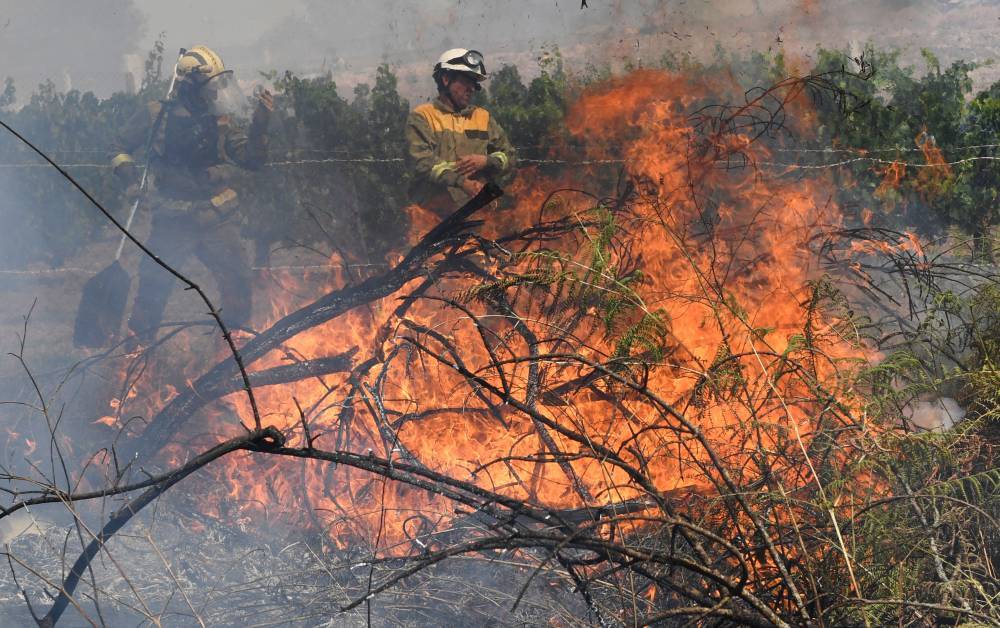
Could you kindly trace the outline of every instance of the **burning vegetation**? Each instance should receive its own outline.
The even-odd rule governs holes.
[[[784,80],[735,100],[729,87],[677,72],[642,70],[591,85],[568,107],[565,136],[553,139],[551,159],[582,151],[581,165],[571,171],[524,170],[512,190],[489,187],[443,222],[411,206],[409,246],[393,253],[384,272],[351,271],[352,259],[336,252],[321,277],[295,285],[290,277],[274,282],[250,329],[233,332],[239,362],[199,324],[179,325],[158,344],[138,354],[102,356],[109,391],[93,433],[114,436],[94,455],[62,439],[57,413],[41,391],[36,404],[60,461],[34,475],[11,473],[7,516],[55,502],[73,513],[80,557],[65,552],[65,571],[43,572],[11,551],[13,575],[42,583],[51,599],[24,594],[43,625],[52,625],[67,611],[100,624],[102,604],[161,621],[140,587],[112,594],[97,571],[136,575],[114,558],[130,551],[122,537],[132,525],[152,531],[148,510],[194,537],[234,526],[263,538],[271,531],[308,550],[268,555],[226,605],[204,602],[162,555],[175,612],[198,623],[373,621],[397,624],[798,625],[921,625],[996,621],[995,389],[991,389],[998,297],[990,279],[942,256],[933,258],[914,235],[853,224],[837,203],[835,178],[826,169],[795,177],[766,167],[789,142],[810,140],[818,100],[852,112],[864,106],[841,83],[867,79],[840,71]],[[900,409],[944,385],[972,411],[969,419],[949,432],[914,432]],[[921,145],[929,165],[921,189],[939,188],[951,175],[940,152],[925,136]],[[963,375],[921,372],[922,362],[948,352]],[[904,167],[883,166],[882,197],[906,175]],[[247,591],[268,601],[257,612],[245,605]]]

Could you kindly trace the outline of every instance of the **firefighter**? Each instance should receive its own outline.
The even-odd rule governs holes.
[[[503,184],[511,179],[515,164],[515,155],[504,131],[486,109],[471,104],[474,95],[487,77],[483,55],[477,51],[458,48],[445,51],[434,66],[433,75],[438,91],[437,100],[419,106],[410,114],[406,129],[409,159],[414,177],[410,190],[411,200],[443,217],[451,213],[478,193],[488,180]]]
[[[245,132],[236,126],[231,116],[250,101],[241,94],[230,70],[226,69],[220,56],[206,46],[196,46],[181,53],[174,76],[174,86],[166,100],[149,103],[126,123],[116,144],[111,167],[130,193],[135,194],[141,176],[134,159],[148,146],[147,198],[153,215],[147,246],[173,268],[178,268],[193,254],[212,272],[218,286],[220,314],[229,327],[245,326],[251,314],[251,269],[247,252],[239,235],[238,192],[229,186],[237,167],[254,170],[266,163],[268,139],[267,128],[274,97],[265,89],[257,95],[249,129]],[[128,323],[130,346],[151,344],[160,325],[168,298],[176,283],[175,278],[145,255],[140,262],[138,291]]]

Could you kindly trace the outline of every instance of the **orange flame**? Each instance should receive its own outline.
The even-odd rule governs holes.
[[[740,151],[752,162],[768,159],[768,152],[744,134],[711,137],[712,150],[699,152],[689,109],[714,89],[677,74],[645,70],[587,89],[566,115],[567,129],[593,159],[623,158],[628,177],[639,184],[628,213],[614,216],[617,226],[631,235],[632,256],[641,260],[641,279],[624,295],[638,312],[625,326],[657,311],[665,312],[666,364],[649,372],[647,387],[662,399],[685,401],[685,413],[724,455],[744,456],[735,427],[763,422],[761,447],[773,446],[790,427],[807,434],[819,407],[778,403],[781,396],[801,393],[790,385],[756,409],[725,400],[752,376],[759,382],[773,382],[767,357],[791,351],[810,315],[808,281],[819,274],[808,243],[817,228],[838,224],[839,212],[829,203],[830,181],[770,181],[751,168],[726,171],[699,154]],[[318,448],[371,452],[399,460],[411,455],[429,468],[492,490],[561,509],[621,501],[645,495],[620,469],[584,456],[559,465],[541,460],[548,451],[536,422],[506,406],[490,412],[451,367],[423,360],[408,348],[405,337],[431,338],[426,329],[452,340],[471,370],[487,372],[491,360],[469,316],[434,301],[416,301],[402,319],[394,315],[399,296],[413,289],[409,284],[395,294],[303,332],[252,366],[257,370],[279,365],[290,355],[305,359],[334,355],[356,346],[379,362],[360,382],[339,373],[256,390],[264,421],[301,438],[301,419],[295,400],[304,409]],[[447,527],[457,516],[446,501],[400,484],[388,483],[356,469],[260,456],[234,455],[209,468],[207,512],[220,517],[315,517],[339,546],[358,538],[386,538],[386,551],[409,552],[419,531]],[[581,377],[579,365],[544,364],[539,375],[546,392],[537,410],[548,420],[591,435],[611,451],[635,448],[659,491],[707,488],[710,480],[692,469],[705,452],[689,443],[686,458],[654,428],[654,408],[638,400],[626,412],[609,405],[599,390],[578,387],[554,392]],[[557,185],[528,168],[510,192],[516,207],[485,212],[482,236],[496,238],[546,219],[571,218],[582,227],[545,247],[561,254],[562,280],[603,282],[615,292],[619,278],[593,265],[600,228],[588,225],[595,203],[583,194],[564,193],[545,201]],[[235,415],[250,423],[245,397],[234,394],[216,406],[195,440],[170,446],[166,457],[176,465],[192,447],[236,431]],[[580,354],[601,361],[619,350],[613,334],[602,334],[599,306],[589,305],[591,322]],[[469,298],[465,303],[513,352],[528,352],[502,315],[485,303]],[[523,304],[522,323],[544,339],[552,333],[551,315],[540,300]],[[442,278],[435,289],[440,296],[468,295],[477,283],[467,278]],[[300,305],[284,290],[270,293],[271,321]],[[537,276],[536,258],[521,256],[509,262],[527,278]],[[854,346],[833,344],[823,349],[830,360],[859,354]],[[578,451],[581,445],[549,430],[551,444],[566,452]],[[418,208],[409,209],[415,229],[426,230],[433,222]],[[350,279],[345,273],[331,273],[325,289],[342,288]],[[602,175],[594,169],[565,175],[579,184]],[[523,388],[524,367],[513,365],[507,377]],[[828,363],[816,363],[819,380],[837,377]],[[816,322],[815,335],[833,334],[831,322]],[[717,192],[709,204],[692,184]],[[887,170],[897,183],[904,170],[895,164]],[[385,409],[373,397],[377,388]],[[155,399],[163,404],[172,391]],[[498,263],[481,260],[491,270]]]
[[[944,187],[953,177],[950,165],[946,161],[942,151],[937,145],[933,136],[924,129],[915,139],[915,143],[922,152],[927,167],[921,168],[917,178],[917,188],[925,199],[931,200],[941,195]]]
[[[906,168],[905,164],[899,161],[894,161],[881,170],[882,181],[876,190],[874,196],[879,199],[884,200],[892,198],[894,193],[897,192],[906,172]]]
[[[119,423],[117,416],[107,415],[108,416],[103,416],[94,421],[93,424],[99,424],[104,425],[110,427],[117,427]]]

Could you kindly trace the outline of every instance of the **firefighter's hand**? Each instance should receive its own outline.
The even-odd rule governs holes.
[[[467,155],[460,158],[456,164],[456,171],[460,174],[468,178],[480,172],[486,168],[488,164],[488,159],[486,155]]]
[[[460,185],[463,191],[471,198],[477,196],[484,186],[484,183],[473,179],[463,178]]]
[[[131,203],[135,201],[140,195],[140,184],[137,180],[136,182],[129,184],[124,191],[124,197],[127,202]]]
[[[140,179],[140,173],[138,167],[131,161],[120,165],[113,171],[123,186],[127,188],[137,184]]]
[[[274,110],[274,102],[272,93],[266,88],[259,91],[257,95],[257,105],[258,109],[262,109],[269,113]]]
[[[225,183],[232,180],[234,176],[236,168],[229,164],[218,164],[220,165],[211,166],[205,169],[203,175],[206,183],[214,184]]]

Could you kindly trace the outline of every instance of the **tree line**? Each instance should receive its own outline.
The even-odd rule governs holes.
[[[931,236],[953,226],[978,239],[980,254],[991,255],[987,236],[998,221],[996,139],[1000,130],[1000,82],[974,94],[970,74],[978,65],[959,60],[946,67],[929,51],[923,51],[924,67],[902,64],[900,51],[866,51],[859,60],[843,51],[818,50],[814,67],[797,73],[782,53],[738,55],[719,49],[713,59],[704,63],[683,55],[666,54],[656,66],[701,77],[733,76],[735,85],[748,90],[794,74],[819,74],[860,62],[873,69],[870,80],[856,81],[846,74],[841,87],[864,105],[847,109],[833,97],[815,99],[816,126],[810,136],[777,138],[780,145],[815,151],[787,153],[785,162],[812,165],[849,161],[833,168],[838,184],[839,205],[855,220],[875,219],[889,227],[914,229]],[[244,235],[255,242],[256,263],[265,264],[271,251],[282,246],[314,244],[317,220],[331,233],[339,233],[349,256],[376,260],[400,244],[406,230],[407,176],[403,130],[410,103],[399,94],[397,77],[386,63],[376,68],[372,83],[361,83],[346,95],[332,74],[311,77],[273,71],[259,74],[278,94],[272,129],[271,165],[262,172],[243,175]],[[18,89],[8,77],[0,94],[0,115],[63,163],[84,165],[71,168],[73,175],[111,207],[121,207],[120,191],[106,165],[106,156],[117,129],[144,103],[164,95],[169,79],[162,42],[156,42],[148,55],[144,74],[135,93],[119,91],[104,99],[78,90],[59,91],[51,80],[40,85],[17,107]],[[113,237],[107,224],[83,206],[75,193],[8,136],[0,139],[0,175],[7,191],[0,200],[0,215],[9,226],[0,251],[0,265],[9,268],[37,262],[59,267],[94,240]],[[557,49],[543,53],[529,81],[515,64],[500,67],[477,98],[502,124],[522,157],[545,158],[553,137],[565,136],[566,107],[586,86],[611,75],[609,67],[593,66],[570,73]],[[434,89],[428,76],[428,96]]]

